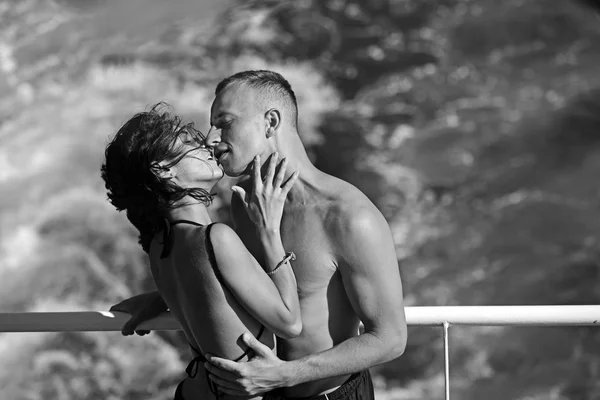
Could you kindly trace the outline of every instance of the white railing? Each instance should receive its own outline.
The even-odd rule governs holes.
[[[592,326],[600,323],[600,305],[582,305],[578,306],[459,306],[437,307],[405,307],[407,323],[412,326],[439,326],[443,329],[445,377],[445,399],[450,400],[450,390],[449,329],[452,325],[475,326]],[[119,331],[130,315],[118,312],[98,311],[100,312],[54,312],[32,313],[0,313],[0,332],[53,332],[76,331]],[[171,315],[167,314],[139,325],[139,329],[148,330],[179,330],[179,324]]]

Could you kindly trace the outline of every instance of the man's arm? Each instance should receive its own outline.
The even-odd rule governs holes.
[[[341,274],[346,292],[355,312],[364,325],[364,333],[346,340],[328,350],[292,361],[285,367],[289,370],[290,386],[322,378],[357,372],[399,357],[405,350],[407,339],[407,329],[404,310],[402,287],[395,248],[389,226],[380,212],[373,207],[354,210],[346,220],[342,217],[336,237],[339,238],[340,260],[338,268]]]
[[[239,395],[240,393],[253,394],[263,393],[278,387],[289,386],[324,378],[357,372],[398,357],[403,353],[406,345],[407,333],[401,282],[393,239],[388,225],[381,213],[373,207],[350,211],[342,216],[336,230],[330,234],[335,238],[339,238],[337,246],[340,255],[339,268],[347,294],[356,313],[363,323],[365,330],[363,334],[346,340],[330,349],[295,360],[283,362],[261,347],[259,343],[251,338],[245,338],[246,343],[255,349],[258,357],[247,363],[235,363],[231,361],[210,357],[207,366],[213,380],[226,392]]]

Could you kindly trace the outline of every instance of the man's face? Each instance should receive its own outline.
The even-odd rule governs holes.
[[[215,157],[227,175],[232,176],[237,176],[247,173],[249,165],[257,154],[262,154],[266,147],[266,125],[264,112],[260,108],[260,103],[256,98],[257,92],[241,84],[232,84],[221,91],[215,99],[211,108],[211,127],[207,136],[206,144],[214,148]]]

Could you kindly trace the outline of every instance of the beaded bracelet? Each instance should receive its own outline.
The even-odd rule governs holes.
[[[267,275],[272,276],[280,267],[286,263],[291,260],[295,260],[296,258],[295,254],[292,252],[288,252],[284,257],[276,266],[272,271],[267,272]]]

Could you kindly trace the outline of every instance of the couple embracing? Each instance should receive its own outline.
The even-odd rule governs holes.
[[[110,202],[119,210],[125,210],[131,223],[139,230],[140,244],[149,257],[151,270],[158,291],[139,295],[113,306],[112,310],[130,313],[132,317],[123,328],[123,334],[132,334],[139,323],[169,310],[181,325],[191,349],[191,359],[186,371],[189,376],[178,385],[174,399],[235,399],[240,398],[289,399],[371,399],[375,396],[368,368],[401,356],[405,348],[407,335],[400,275],[391,231],[383,216],[362,192],[350,184],[318,170],[309,160],[298,133],[298,107],[292,87],[280,74],[270,71],[243,71],[219,82],[211,109],[210,128],[206,136],[161,105],[136,115],[123,125],[107,147],[102,172]],[[231,211],[235,228],[211,220],[207,208],[212,200],[211,189],[224,175],[246,177],[232,188]],[[361,320],[365,331],[358,332]]]

